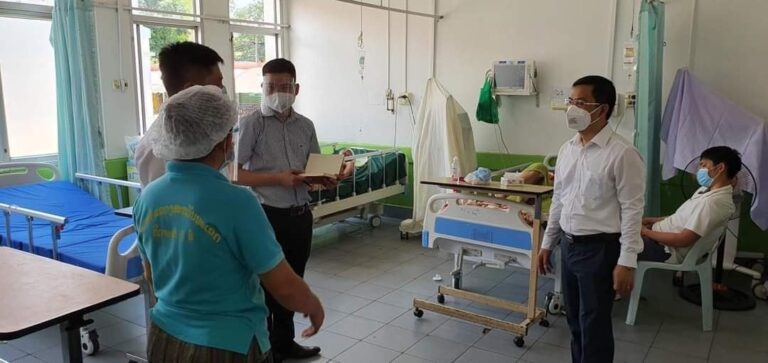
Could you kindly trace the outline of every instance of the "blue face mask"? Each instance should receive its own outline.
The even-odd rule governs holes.
[[[702,168],[698,170],[697,175],[697,180],[699,184],[703,187],[709,188],[713,182],[713,178],[709,176],[709,170],[706,168]]]

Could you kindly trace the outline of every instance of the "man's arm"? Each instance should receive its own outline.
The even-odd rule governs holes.
[[[261,282],[265,288],[281,305],[289,310],[301,313],[309,317],[312,325],[303,332],[302,336],[307,337],[311,336],[318,332],[324,320],[324,313],[322,305],[316,295],[311,291],[307,285],[291,268],[284,259],[275,268],[270,271],[260,275]]]
[[[645,175],[645,166],[638,152],[633,149],[628,149],[616,162],[614,169],[617,197],[620,205],[621,235],[620,239],[621,249],[618,265],[633,268],[637,267],[637,256],[643,249],[643,243],[641,238],[642,216],[644,211]]]
[[[283,186],[289,188],[295,187],[304,183],[304,177],[300,175],[303,171],[294,170],[275,173],[265,172],[255,172],[244,169],[242,164],[238,164],[239,168],[237,184],[251,187],[268,186]]]
[[[538,272],[544,274],[551,272],[553,269],[550,263],[550,252],[559,240],[561,231],[560,220],[563,204],[562,199],[562,193],[563,185],[559,180],[555,180],[552,198],[547,224],[543,238],[538,260]],[[558,153],[558,160],[564,160],[560,157],[562,154],[564,145]]]
[[[692,245],[702,237],[688,229],[684,229],[679,233],[654,231],[643,226],[641,233],[641,235],[657,242],[663,245],[667,246],[680,248],[681,247],[688,247]]]

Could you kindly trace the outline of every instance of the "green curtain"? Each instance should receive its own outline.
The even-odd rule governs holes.
[[[662,106],[662,87],[664,32],[664,5],[661,1],[643,0],[640,13],[640,26],[638,50],[637,101],[635,110],[636,124],[635,144],[645,161],[647,169],[646,177],[645,214],[651,216],[658,216],[660,212],[660,184],[661,180],[660,145],[661,114]]]
[[[102,114],[99,90],[99,79],[97,49],[95,33],[93,5],[91,0],[58,0],[54,2],[53,17],[50,36],[55,56],[57,109],[58,127],[59,167],[62,177],[74,182],[74,175],[78,172],[101,176],[106,175],[104,163],[104,141],[102,131]],[[82,186],[104,201],[106,196],[104,189],[89,185]]]

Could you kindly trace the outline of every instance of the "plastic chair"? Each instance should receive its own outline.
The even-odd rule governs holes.
[[[630,325],[635,324],[639,301],[645,274],[648,270],[657,269],[686,272],[697,272],[700,280],[701,292],[702,321],[703,331],[711,331],[713,323],[713,301],[712,278],[712,255],[724,238],[725,224],[717,227],[712,233],[699,239],[690,250],[681,264],[657,262],[638,261],[638,266],[635,272],[635,287],[632,291],[625,324]]]

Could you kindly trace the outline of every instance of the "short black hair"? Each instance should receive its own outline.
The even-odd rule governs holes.
[[[262,68],[262,75],[273,74],[290,74],[296,81],[296,70],[294,64],[290,61],[286,59],[282,58],[277,58],[267,62]]]
[[[172,95],[181,91],[186,83],[190,81],[191,73],[202,69],[206,71],[215,66],[223,62],[221,56],[214,50],[202,44],[186,41],[173,43],[162,48],[159,54],[159,66],[162,73],[162,80],[168,94]]]
[[[592,95],[596,102],[607,105],[608,107],[608,112],[605,120],[610,119],[616,103],[617,96],[615,87],[612,81],[604,77],[595,75],[589,75],[591,76],[586,76],[579,79],[573,83],[573,87],[585,85],[588,86],[592,86]]]
[[[733,178],[742,170],[742,162],[740,153],[734,149],[727,146],[716,146],[707,149],[701,153],[700,159],[704,159],[712,161],[714,165],[724,163],[726,168],[726,173],[729,179]]]

